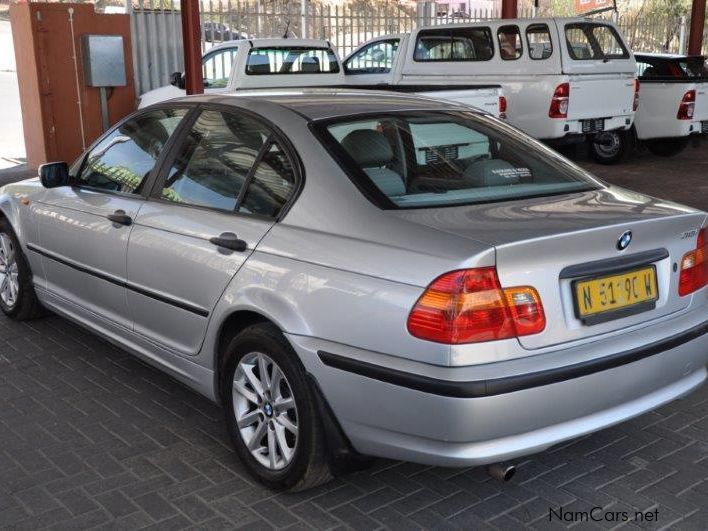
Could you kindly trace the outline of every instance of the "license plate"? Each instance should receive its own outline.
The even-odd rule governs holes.
[[[573,282],[576,312],[577,317],[589,324],[626,316],[653,308],[658,297],[658,291],[655,266],[650,266],[618,274],[583,280]]]
[[[703,134],[707,134],[708,132],[708,121],[702,121],[701,124],[701,129]]]
[[[588,120],[582,120],[582,133],[592,133],[604,131],[605,123],[604,119],[592,119]]]

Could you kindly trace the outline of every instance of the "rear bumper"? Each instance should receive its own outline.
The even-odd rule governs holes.
[[[583,132],[583,120],[575,119],[564,120],[562,119],[548,119],[548,123],[547,130],[543,136],[543,140],[549,143],[553,143],[571,138],[583,137],[587,134]],[[625,130],[630,128],[633,122],[633,118],[630,114],[626,116],[617,116],[604,118],[604,130],[609,131],[621,129]]]
[[[686,329],[686,319],[674,319],[662,325],[657,340],[629,349],[615,350],[582,363],[540,369],[496,378],[469,378],[481,367],[438,368],[433,378],[423,370],[401,370],[405,365],[390,356],[390,363],[372,363],[359,357],[347,346],[338,354],[317,347],[318,340],[297,340],[295,345],[307,368],[316,378],[344,431],[355,449],[365,454],[443,466],[474,466],[513,458],[541,451],[555,444],[610,426],[646,412],[688,393],[702,384],[707,377],[708,349],[708,323],[696,316]],[[583,345],[584,350],[606,351],[605,340]],[[504,374],[511,362],[493,364]],[[538,366],[543,367],[543,355],[538,355]],[[569,360],[575,355],[568,350]]]

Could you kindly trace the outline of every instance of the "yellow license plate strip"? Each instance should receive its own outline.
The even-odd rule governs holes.
[[[573,285],[577,317],[582,319],[598,315],[625,309],[654,302],[658,299],[658,291],[655,266],[649,266],[626,272],[584,280],[575,281]]]

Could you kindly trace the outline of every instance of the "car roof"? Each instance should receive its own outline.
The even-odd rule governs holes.
[[[331,43],[327,40],[315,39],[283,38],[255,38],[251,39],[241,39],[224,41],[206,50],[205,53],[225,48],[238,46],[242,44],[249,43],[253,48],[272,47],[305,47],[328,48],[332,47]]]
[[[316,120],[372,113],[382,113],[406,110],[462,110],[476,112],[482,112],[467,106],[420,96],[384,91],[361,90],[345,88],[307,88],[300,89],[244,90],[235,93],[191,96],[170,101],[190,101],[216,103],[241,107],[248,106],[248,102],[256,100],[262,108],[271,105],[275,107],[286,108],[309,120]]]

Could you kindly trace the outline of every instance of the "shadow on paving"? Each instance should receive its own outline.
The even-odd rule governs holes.
[[[345,526],[356,529],[491,528],[497,529],[569,527],[572,523],[549,519],[549,510],[587,511],[600,506],[598,516],[658,510],[658,522],[629,523],[645,528],[705,529],[708,514],[708,388],[628,422],[517,462],[518,470],[513,481],[505,484],[489,479],[481,469],[446,469],[380,460],[369,469],[341,477],[323,487],[297,494],[275,494],[253,482],[232,452],[219,407],[128,354],[63,319],[53,316],[21,324],[0,317],[0,528],[40,529],[119,528],[300,528],[331,529]],[[706,208],[707,149],[703,148],[666,161],[640,156],[625,166],[597,169],[608,181]],[[608,528],[618,522],[585,523],[583,527]]]

